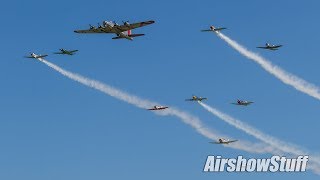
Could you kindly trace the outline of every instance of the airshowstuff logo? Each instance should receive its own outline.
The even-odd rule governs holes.
[[[309,156],[307,155],[302,155],[295,158],[288,158],[284,156],[273,156],[269,158],[260,159],[256,158],[245,159],[243,156],[239,156],[236,158],[222,158],[222,156],[215,156],[209,155],[206,160],[205,165],[203,171],[206,172],[221,172],[225,171],[230,172],[305,172],[306,170],[308,160]]]

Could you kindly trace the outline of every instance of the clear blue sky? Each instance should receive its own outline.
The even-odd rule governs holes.
[[[319,154],[320,145],[318,141],[319,117],[319,101],[299,92],[277,80],[252,62],[242,56],[213,34],[209,33],[200,33],[200,29],[207,28],[211,25],[228,27],[225,34],[267,58],[274,63],[316,85],[320,85],[319,72],[319,10],[320,2],[315,0],[305,1],[213,1],[149,1],[145,0],[125,1],[105,1],[101,0],[83,1],[42,1],[38,0],[22,1],[14,0],[3,2],[0,8],[1,22],[1,46],[2,52],[0,64],[1,97],[0,106],[0,179],[13,180],[28,179],[32,180],[109,179],[152,179],[156,180],[169,179],[262,179],[280,178],[287,179],[315,179],[319,177],[311,172],[303,173],[205,173],[201,172],[207,155],[220,155],[231,158],[240,155],[248,157],[263,157],[267,155],[253,154],[210,144],[210,140],[203,137],[174,117],[161,117],[147,111],[137,108],[65,78],[39,62],[22,57],[30,52],[49,54],[48,60],[69,70],[101,81],[142,97],[180,108],[200,117],[210,127],[235,137],[255,141],[255,139],[233,128],[210,114],[196,104],[187,103],[183,100],[193,94],[209,97],[207,103],[264,131],[283,140],[297,144]],[[87,28],[89,24],[95,24],[104,20],[114,20],[118,22],[125,20],[133,21],[156,20],[155,24],[133,31],[147,34],[131,42],[124,40],[112,40],[113,35],[81,35],[73,33],[73,30]],[[255,49],[257,45],[263,45],[266,41],[285,45],[278,52],[272,52]],[[245,108],[229,105],[236,97],[257,102],[249,107]],[[53,55],[59,48],[79,49],[79,53],[72,57]]]

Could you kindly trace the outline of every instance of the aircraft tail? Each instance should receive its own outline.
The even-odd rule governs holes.
[[[122,33],[124,34],[131,38],[140,36],[144,36],[146,34],[132,34],[132,30],[129,30]],[[114,37],[111,39],[122,39],[126,37],[116,36],[118,37]]]

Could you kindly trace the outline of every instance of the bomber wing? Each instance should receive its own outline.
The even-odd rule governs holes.
[[[76,30],[73,32],[78,33],[115,33],[105,28],[101,27],[98,28],[92,28],[84,30]]]
[[[146,21],[130,24],[126,24],[115,27],[122,32],[125,31],[130,30],[141,27],[149,25],[155,23],[155,21],[151,20],[150,21]]]

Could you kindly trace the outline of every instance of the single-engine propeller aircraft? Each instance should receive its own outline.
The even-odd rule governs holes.
[[[228,28],[220,27],[216,28],[212,25],[211,27],[210,25],[210,29],[202,30],[200,31],[204,32],[208,32],[213,31],[214,32],[218,32],[222,30],[226,29]]]
[[[35,58],[33,59],[43,58],[49,55],[38,55],[34,53],[31,53],[30,56],[25,56],[25,58]]]
[[[79,50],[67,50],[62,48],[58,50],[60,50],[60,52],[56,52],[53,54],[57,54],[70,55],[74,55],[76,51],[77,52]]]
[[[80,33],[113,33],[117,35],[118,36],[111,38],[114,39],[120,39],[124,38],[129,40],[133,40],[134,37],[143,36],[146,34],[132,34],[132,29],[138,28],[149,25],[154,23],[156,21],[151,20],[149,21],[147,21],[130,24],[128,21],[123,22],[123,25],[120,25],[115,22],[109,21],[103,21],[103,25],[99,25],[98,23],[98,27],[97,27],[90,25],[90,28],[86,30],[76,30],[73,32]]]
[[[236,103],[232,103],[230,104],[238,105],[247,106],[255,102],[241,100],[238,99]]]
[[[164,106],[160,106],[156,105],[152,108],[146,110],[163,110],[168,108],[170,107]]]
[[[230,139],[219,138],[218,141],[214,142],[210,142],[210,143],[217,144],[227,144],[232,143],[237,141],[239,140],[228,140]]]
[[[193,95],[191,99],[186,99],[186,101],[198,101],[207,100],[207,98],[199,97],[198,97],[194,95]]]
[[[272,50],[279,50],[277,49],[283,46],[281,45],[272,45],[268,43],[266,43],[265,46],[260,47],[256,47],[258,48]]]

